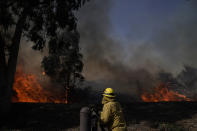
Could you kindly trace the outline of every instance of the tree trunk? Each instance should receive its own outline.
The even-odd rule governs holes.
[[[7,76],[6,72],[7,70],[6,65],[6,61],[4,48],[5,46],[5,42],[3,38],[2,34],[0,34],[0,108],[1,106],[0,111],[1,112],[3,111],[3,107],[5,106],[2,106],[4,102],[4,98],[3,100],[5,93],[5,91],[7,87]]]
[[[68,103],[70,103],[70,74],[71,73],[67,72],[66,79],[66,86],[65,90],[66,92],[65,93],[66,97],[65,95],[66,99],[65,97],[66,101],[66,105]]]
[[[7,67],[8,68],[4,69],[0,70],[0,71],[5,72],[5,76],[4,79],[6,79],[4,87],[2,87],[0,88],[4,90],[2,92],[4,95],[2,97],[0,105],[1,114],[2,113],[9,111],[10,107],[11,107],[12,89],[13,84],[14,80],[15,72],[16,72],[17,60],[19,49],[20,42],[23,30],[23,27],[25,23],[27,15],[27,9],[24,9],[16,25],[16,26],[13,38],[12,39],[12,45],[10,51]]]

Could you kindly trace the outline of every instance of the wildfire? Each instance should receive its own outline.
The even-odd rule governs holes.
[[[180,94],[177,92],[170,90],[169,91],[169,86],[166,84],[160,83],[162,84],[158,84],[160,85],[154,88],[154,92],[153,93],[149,93],[145,92],[141,95],[142,100],[145,102],[153,102],[168,101],[191,101],[191,99],[187,98],[185,95],[181,94]]]
[[[66,88],[66,92],[65,96],[66,98],[65,103],[68,104],[68,92],[69,90],[70,89]]]
[[[39,102],[44,103],[48,102],[57,103],[66,103],[64,99],[65,98],[63,98],[59,96],[54,96],[54,94],[53,93],[43,89],[41,85],[39,84],[36,76],[32,74],[27,74],[23,73],[22,68],[19,66],[17,69],[15,76],[15,81],[13,86],[14,94],[12,98],[12,102]]]
[[[47,74],[43,71],[42,74],[44,76]]]

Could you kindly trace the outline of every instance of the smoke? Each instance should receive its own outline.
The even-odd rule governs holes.
[[[24,72],[29,73],[38,74],[36,75],[41,75],[43,70],[39,67],[41,67],[41,62],[44,55],[44,53],[39,51],[36,51],[31,48],[33,44],[33,43],[25,41],[26,40],[22,40],[21,43],[19,51],[18,64],[17,62],[18,66],[22,66],[22,67],[24,71]]]
[[[86,79],[93,88],[101,90],[107,87],[112,87],[121,92],[128,93],[134,96],[139,94],[141,87],[148,89],[154,86],[157,82],[159,72],[170,72],[175,76],[183,70],[185,65],[197,67],[197,63],[195,60],[197,45],[197,37],[195,36],[197,32],[197,18],[195,15],[197,5],[195,1],[185,1],[185,4],[178,6],[176,12],[172,12],[168,19],[160,24],[160,26],[153,30],[151,35],[147,39],[131,40],[133,39],[124,40],[117,38],[112,35],[113,29],[110,14],[114,1],[110,0],[92,0],[81,9],[80,8],[78,15],[78,27],[81,37],[80,44],[84,58],[84,68],[83,72]],[[143,32],[143,28],[139,28],[137,32]]]
[[[114,30],[110,16],[111,10],[114,5],[114,0],[92,0],[86,4],[77,12],[78,20],[78,28],[80,35],[80,46],[82,50],[84,66],[83,73],[86,79],[87,84],[96,90],[102,90],[107,87],[115,88],[116,91],[122,93],[126,93],[136,98],[140,96],[144,89],[149,90],[153,88],[157,84],[160,72],[167,72],[172,73],[175,77],[181,73],[183,80],[184,76],[184,65],[195,67],[197,67],[196,57],[197,41],[197,18],[195,13],[197,10],[197,2],[194,0],[187,1],[183,4],[178,6],[176,12],[172,12],[168,19],[158,24],[158,26],[150,30],[151,33],[147,35],[146,39],[138,37],[135,39],[129,34],[127,35],[127,39],[122,39],[113,35]],[[38,75],[41,82],[50,83],[48,78],[42,76],[41,62],[43,57],[46,53],[35,51],[31,49],[32,44],[22,41],[18,63],[23,65],[24,72],[29,72]],[[129,29],[134,32],[136,31],[140,34],[144,34],[144,26],[138,25],[137,21],[135,28]],[[152,19],[157,20],[156,16]]]
[[[121,41],[110,36],[110,32],[112,29],[111,24],[109,19],[109,15],[110,9],[112,5],[112,1],[108,0],[109,1],[96,0],[98,1],[93,1],[84,6],[81,10],[78,18],[79,20],[78,24],[81,37],[80,45],[81,45],[84,56],[84,70],[83,72],[87,81],[89,81],[93,88],[98,90],[102,90],[107,87],[112,87],[121,92],[126,92],[129,90],[130,94],[135,95],[138,90],[137,88],[139,81],[148,87],[148,86],[152,87],[152,82],[148,82],[153,80],[152,75],[147,71],[142,68],[137,70],[134,70],[124,63],[124,61],[127,56],[125,53],[125,48],[122,46]]]
[[[144,59],[148,59],[152,61],[155,64],[166,71],[173,72],[171,73],[177,74],[184,68],[183,65],[189,65],[195,67],[197,67],[197,63],[195,59],[195,57],[197,54],[196,50],[197,48],[197,43],[196,45],[197,40],[196,36],[197,30],[197,18],[195,14],[197,10],[197,8],[196,1],[189,1],[191,2],[186,2],[178,8],[176,12],[172,12],[172,13],[168,19],[168,20],[164,21],[158,29],[152,29],[155,31],[150,39],[145,41],[142,45],[138,47],[135,51],[136,52],[132,58],[131,56],[131,61],[135,61],[135,57],[139,58],[139,61],[144,61]],[[132,44],[131,47],[132,49]]]
[[[43,89],[47,92],[53,92],[54,95],[59,94],[62,92],[63,88],[59,85],[56,83],[51,82],[51,78],[44,74],[43,75],[44,70],[45,69],[41,68],[41,64],[43,57],[47,55],[47,49],[43,49],[43,51],[39,51],[35,50],[32,49],[33,43],[30,42],[22,38],[19,50],[19,54],[17,63],[17,71],[21,71],[18,69],[22,69],[22,72],[28,75],[31,75],[35,76],[36,81],[41,85],[42,89]],[[33,86],[32,88],[34,88]]]

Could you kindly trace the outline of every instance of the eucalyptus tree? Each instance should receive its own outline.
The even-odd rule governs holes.
[[[77,32],[76,27],[76,18],[74,15],[73,11],[78,10],[87,0],[1,0],[0,3],[0,107],[1,113],[9,109],[12,93],[12,88],[14,80],[15,71],[16,71],[17,60],[19,49],[21,39],[24,38],[34,43],[33,48],[37,50],[42,50],[46,45],[46,43],[50,43],[50,50],[58,43],[52,42],[58,37],[59,33],[65,30],[68,32]]]

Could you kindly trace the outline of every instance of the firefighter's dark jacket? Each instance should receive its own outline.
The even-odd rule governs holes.
[[[116,101],[115,98],[112,98],[104,96],[102,101],[103,107],[103,109],[101,113],[101,117],[100,120],[102,125],[107,126],[109,131],[127,131],[126,127],[126,123],[123,115],[122,109],[119,103],[119,102]]]

